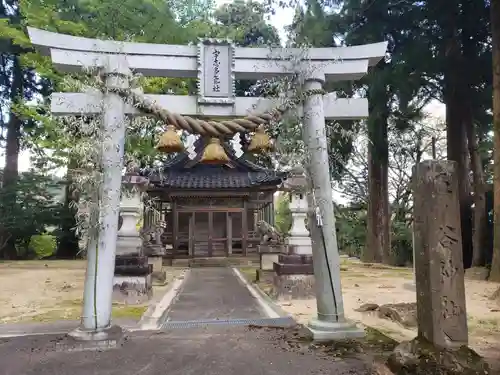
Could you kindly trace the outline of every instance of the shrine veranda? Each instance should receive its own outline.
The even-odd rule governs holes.
[[[124,150],[126,116],[140,116],[140,112],[114,93],[112,89],[129,89],[131,72],[146,76],[192,78],[198,79],[198,94],[190,96],[160,95],[145,95],[160,106],[178,114],[195,117],[232,118],[243,117],[251,113],[259,114],[274,109],[279,100],[235,96],[235,79],[254,80],[284,76],[300,72],[304,81],[303,89],[320,92],[326,81],[358,80],[367,73],[369,67],[374,65],[386,55],[386,42],[349,47],[327,48],[310,48],[305,55],[302,49],[236,47],[228,41],[207,39],[191,46],[106,41],[65,35],[32,28],[27,28],[31,41],[43,54],[50,56],[55,67],[62,72],[78,72],[85,68],[97,69],[109,91],[105,93],[52,93],[51,110],[54,115],[103,115],[103,185],[101,189],[104,204],[101,209],[102,225],[106,230],[99,231],[98,248],[88,252],[88,267],[81,327],[75,336],[95,339],[106,336],[111,324],[111,312],[114,264],[116,251]],[[312,187],[310,201],[315,208],[309,226],[312,241],[318,316],[309,326],[317,339],[332,339],[358,336],[362,333],[345,320],[340,283],[339,258],[336,238],[325,126],[325,119],[360,119],[368,116],[368,103],[366,98],[339,99],[333,94],[316,94],[306,97],[298,111],[304,126],[304,140],[309,156],[308,170]],[[298,64],[293,56],[302,56]],[[191,149],[189,158],[195,158]]]

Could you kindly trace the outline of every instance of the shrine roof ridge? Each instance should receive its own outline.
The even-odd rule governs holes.
[[[237,157],[234,152],[225,141],[221,144],[228,156],[234,168],[229,168],[223,165],[205,165],[200,162],[205,142],[201,137],[194,144],[196,155],[195,159],[190,159],[187,150],[168,161],[162,167],[155,169],[143,169],[140,175],[147,176],[153,185],[178,189],[230,189],[251,188],[265,185],[270,186],[278,186],[288,177],[288,173],[277,171],[260,166],[247,159],[244,155]]]
[[[186,57],[196,59],[198,52],[198,45],[175,45],[148,43],[129,42],[95,39],[52,32],[28,26],[28,33],[32,42],[43,54],[50,55],[52,49],[113,54],[119,54],[159,56]],[[387,49],[387,42],[374,43],[354,46],[312,48],[307,50],[306,60],[316,60],[320,61],[333,60],[359,60],[368,59],[370,66],[374,65],[384,57]],[[255,60],[264,59],[268,60],[281,59],[287,56],[304,55],[304,50],[299,48],[287,48],[235,47],[234,52],[235,59],[244,59]],[[274,54],[275,50],[282,53],[286,56]]]

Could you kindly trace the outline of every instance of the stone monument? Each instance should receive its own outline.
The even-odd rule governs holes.
[[[458,373],[488,374],[487,366],[477,354],[467,348],[468,335],[461,236],[460,210],[458,196],[458,176],[455,162],[428,160],[415,165],[413,173],[414,197],[414,226],[415,272],[416,278],[418,335],[414,340],[400,344],[391,356],[389,362],[391,369],[397,373],[403,368],[412,373],[418,368],[423,373],[448,373],[443,370],[453,368]]]
[[[417,312],[419,327],[419,334],[439,347],[459,347],[468,343],[467,319],[465,301],[464,272],[462,256],[462,250],[460,215],[458,200],[458,184],[455,163],[442,161],[425,161],[418,164],[414,170],[414,197],[415,263],[417,295]]]
[[[142,215],[142,206],[141,191],[148,185],[148,180],[142,177],[131,175],[126,175],[123,179],[124,191],[122,195],[120,206],[120,219],[121,225],[117,234],[115,268],[113,286],[113,300],[130,304],[141,304],[148,300],[152,295],[152,266],[149,265],[148,256],[144,254],[143,243],[137,226]]]
[[[360,119],[368,116],[368,101],[363,98],[337,98],[335,93],[323,95],[322,89],[325,82],[361,79],[371,67],[386,55],[386,42],[350,47],[309,49],[305,55],[302,49],[278,49],[237,47],[227,41],[205,40],[194,46],[162,45],[98,40],[59,34],[28,27],[30,40],[41,52],[51,56],[52,61],[62,72],[78,72],[87,67],[99,70],[104,76],[108,88],[127,89],[131,71],[147,76],[199,78],[198,96],[150,95],[145,96],[159,106],[183,115],[213,117],[244,117],[251,108],[257,113],[263,113],[276,107],[283,100],[242,97],[235,97],[234,79],[253,80],[298,75],[303,79],[303,90],[309,93],[303,104],[304,141],[310,154],[310,174],[314,196],[314,215],[309,217],[316,281],[318,317],[309,324],[316,339],[323,340],[359,336],[360,332],[345,321],[340,282],[340,264],[335,232],[325,123],[325,119]],[[82,319],[82,327],[89,332],[105,331],[110,325],[113,284],[113,276],[109,270],[113,263],[115,254],[123,149],[125,133],[125,115],[141,115],[140,111],[113,93],[90,92],[86,93],[52,93],[51,108],[53,115],[103,115],[106,144],[103,149],[105,178],[102,195],[107,204],[103,214],[106,228],[99,239],[99,251],[105,253],[96,258],[98,275],[90,272],[84,300],[84,311],[94,312],[94,300],[100,301],[98,319]],[[89,260],[89,268],[94,267]]]

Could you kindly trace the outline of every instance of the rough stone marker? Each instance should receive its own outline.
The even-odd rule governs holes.
[[[453,348],[468,344],[467,316],[466,311],[460,216],[460,212],[458,196],[458,183],[455,163],[447,161],[424,161],[414,167],[414,217],[415,239],[415,259],[418,327],[419,335],[436,345],[440,347]]]
[[[412,340],[399,344],[390,356],[387,363],[392,371],[396,374],[488,375],[492,373],[485,360],[467,346],[468,336],[461,235],[460,212],[458,196],[458,179],[455,162],[429,160],[417,164],[413,170],[414,215],[414,244],[417,302],[418,336]]]

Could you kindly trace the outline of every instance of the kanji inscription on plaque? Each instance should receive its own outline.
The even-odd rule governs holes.
[[[203,98],[230,98],[233,94],[232,71],[232,46],[228,44],[216,44],[205,43],[201,46],[203,50],[200,59],[202,64],[201,71],[200,93]]]

